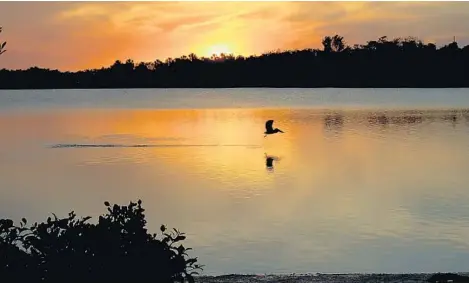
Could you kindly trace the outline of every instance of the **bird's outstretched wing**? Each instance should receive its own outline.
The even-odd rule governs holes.
[[[265,125],[266,126],[266,130],[269,131],[273,131],[273,124],[274,120],[268,120]]]

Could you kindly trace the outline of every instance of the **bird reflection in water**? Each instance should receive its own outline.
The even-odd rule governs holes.
[[[274,161],[279,161],[280,159],[279,157],[271,155],[267,155],[265,152],[266,165],[266,169],[269,171],[273,171],[274,167],[273,165]]]

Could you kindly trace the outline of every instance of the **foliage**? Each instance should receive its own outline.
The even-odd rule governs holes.
[[[327,36],[322,40],[323,50],[328,53],[333,52],[340,52],[344,51],[345,47],[344,37],[337,35],[332,36],[334,37]]]
[[[193,275],[203,267],[197,264],[197,258],[189,258],[187,254],[188,249],[179,243],[186,238],[184,234],[175,229],[169,233],[163,224],[160,229],[162,234],[148,234],[145,227],[146,222],[140,200],[136,203],[131,202],[128,206],[111,205],[105,202],[108,212],[104,215],[100,216],[97,224],[87,223],[91,217],[77,218],[73,211],[65,218],[49,217],[45,223],[35,223],[30,227],[26,227],[27,221],[23,218],[19,227],[14,225],[11,219],[0,219],[0,274],[2,282],[157,282],[194,282]]]
[[[469,281],[469,277],[453,273],[436,273],[427,279],[427,282],[435,282],[433,283],[441,282],[445,282],[464,283],[468,283]]]
[[[63,72],[35,67],[25,70],[0,70],[0,88],[7,89],[78,88],[174,88],[261,87],[410,87],[469,87],[469,45],[461,49],[455,41],[439,48],[434,43],[425,43],[414,37],[389,39],[385,36],[362,45],[356,44],[350,47],[341,35],[323,37],[323,50],[313,49],[278,51],[268,52],[262,55],[245,57],[228,54],[206,58],[191,54],[177,58],[169,58],[164,61],[144,62],[137,63],[130,59],[124,62],[118,60],[110,67],[73,72]]]
[[[4,53],[5,52],[7,51],[4,49],[6,45],[6,42],[1,42],[0,40],[0,55]],[[0,27],[0,34],[2,31],[2,27]]]

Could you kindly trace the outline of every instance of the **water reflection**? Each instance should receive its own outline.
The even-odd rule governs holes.
[[[463,119],[469,122],[469,112],[466,110],[445,110],[447,111],[439,110],[432,111],[407,111],[393,112],[371,113],[368,116],[368,123],[376,125],[405,125],[423,123],[429,122],[430,123],[441,121],[449,124],[453,126]]]
[[[368,118],[368,122],[373,125],[379,125],[388,126],[386,125],[406,126],[412,124],[422,123],[424,119],[422,116],[417,116],[413,115],[411,116],[407,115],[399,116],[389,116],[385,114],[378,114],[374,115],[370,115]]]
[[[330,115],[331,114],[326,114],[323,119],[324,121],[324,130],[326,131],[326,135],[329,134],[336,135],[340,134],[343,129],[344,123],[344,118],[342,114],[336,114],[338,113]]]
[[[328,128],[341,129],[343,126],[344,120],[343,116],[339,114],[334,114],[336,115],[326,115],[324,118],[324,125]]]
[[[74,209],[78,214],[95,216],[101,214],[103,200],[121,203],[140,198],[145,201],[150,230],[155,231],[164,223],[188,233],[188,246],[192,247],[209,274],[231,273],[322,272],[382,272],[459,271],[469,259],[469,197],[467,168],[469,164],[469,127],[460,120],[469,121],[467,111],[346,111],[334,113],[311,110],[253,109],[220,110],[178,110],[76,111],[64,112],[4,114],[0,118],[0,173],[0,215],[17,219],[25,217],[34,222],[53,212],[63,215]],[[285,129],[285,134],[263,137],[265,122],[272,118]],[[70,145],[54,149],[49,145]]]
[[[265,152],[266,167],[268,171],[273,171],[274,167],[273,165],[274,161],[278,161],[280,159],[276,156],[271,155],[267,155]]]

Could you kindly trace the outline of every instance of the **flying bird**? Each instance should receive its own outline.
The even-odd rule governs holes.
[[[266,129],[265,134],[264,132],[265,136],[263,137],[265,137],[269,134],[274,134],[280,132],[280,133],[284,133],[283,131],[277,128],[274,129],[273,126],[274,120],[268,120],[265,125]]]

